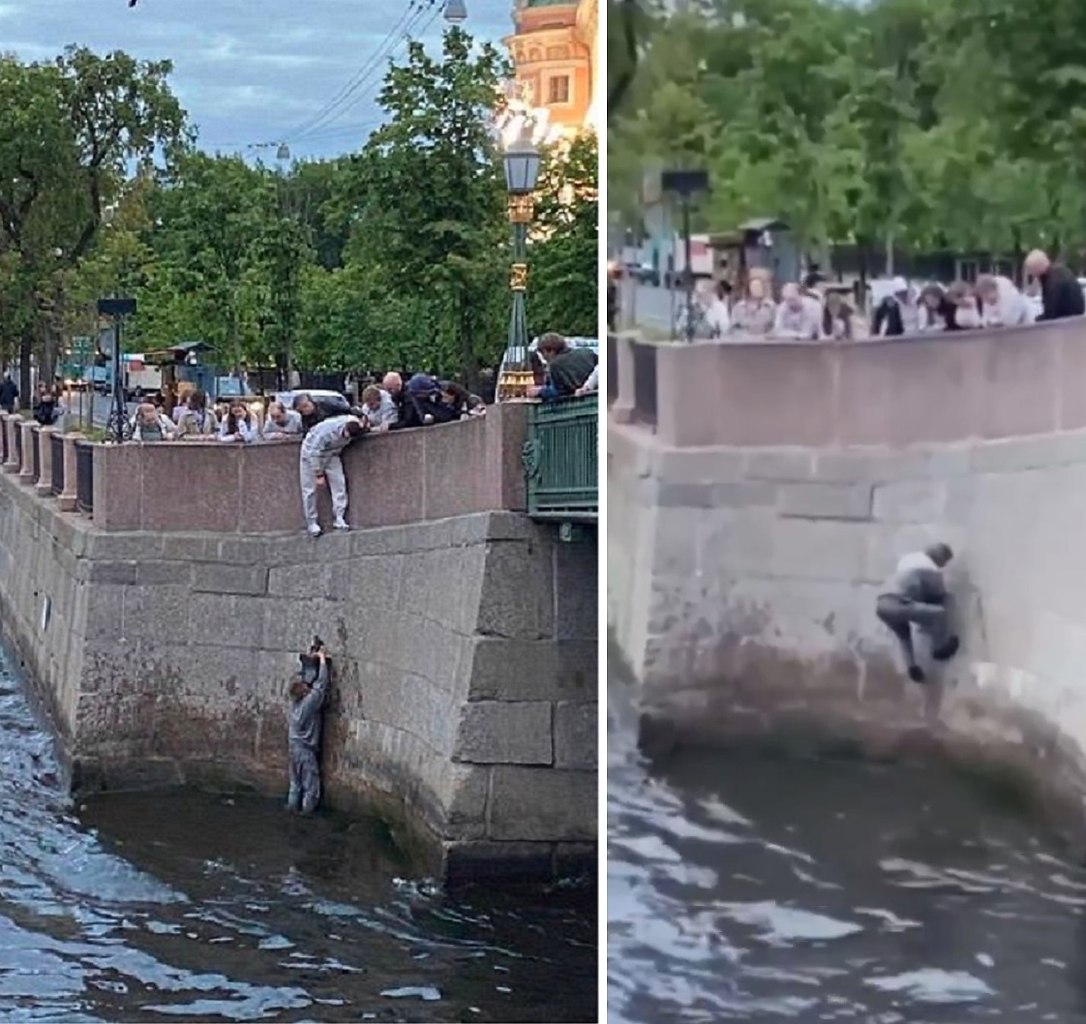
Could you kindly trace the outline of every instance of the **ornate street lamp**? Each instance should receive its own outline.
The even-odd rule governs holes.
[[[504,156],[504,166],[508,198],[508,214],[513,234],[513,260],[510,277],[512,304],[508,342],[502,377],[497,383],[499,401],[526,397],[533,382],[528,353],[529,343],[525,302],[528,278],[526,247],[528,228],[534,216],[534,192],[541,168],[541,155],[531,139],[531,122],[526,120],[518,137],[507,146]]]
[[[467,12],[464,0],[447,0],[444,9],[444,20],[450,24],[455,25],[462,23],[467,19]]]

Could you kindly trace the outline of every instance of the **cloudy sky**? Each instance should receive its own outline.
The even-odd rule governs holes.
[[[200,147],[274,160],[275,148],[255,148],[256,144],[287,140],[294,157],[320,157],[354,150],[382,118],[376,100],[388,56],[403,57],[407,32],[433,49],[440,46],[443,0],[142,0],[131,10],[125,0],[0,0],[0,49],[26,60],[49,60],[72,42],[103,52],[120,48],[139,58],[173,60],[172,86],[200,133]],[[469,18],[463,25],[476,37],[496,44],[512,30],[512,0],[465,0]],[[325,115],[326,108],[341,95],[345,98]]]

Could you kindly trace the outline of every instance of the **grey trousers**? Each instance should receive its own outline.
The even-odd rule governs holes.
[[[320,801],[321,789],[320,768],[316,752],[304,744],[294,742],[289,744],[289,788],[287,806],[289,810],[311,813]]]
[[[915,601],[898,595],[884,594],[877,599],[876,612],[879,619],[888,626],[898,639],[907,667],[915,667],[916,661],[911,629],[914,625],[923,633],[928,636],[932,651],[938,651],[946,645],[951,635],[950,619],[948,609],[942,605]]]

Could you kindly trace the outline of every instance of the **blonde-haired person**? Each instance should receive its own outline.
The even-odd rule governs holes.
[[[137,407],[133,423],[132,440],[145,443],[175,440],[176,436],[174,424],[157,410],[151,403],[142,403]]]

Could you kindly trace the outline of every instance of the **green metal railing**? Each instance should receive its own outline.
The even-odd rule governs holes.
[[[589,395],[546,402],[532,406],[529,412],[528,439],[524,445],[523,458],[527,481],[528,512],[533,518],[593,522],[598,519],[598,395]]]

